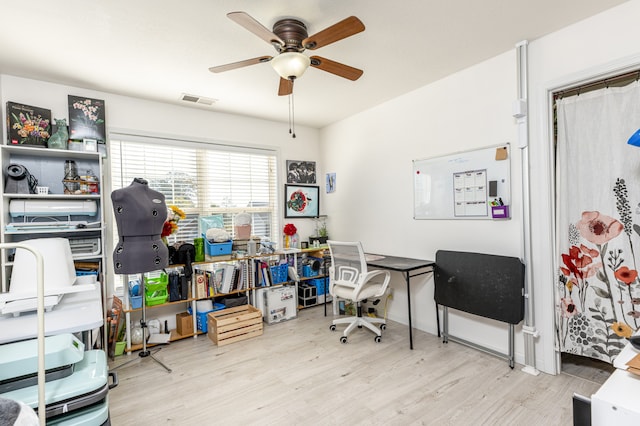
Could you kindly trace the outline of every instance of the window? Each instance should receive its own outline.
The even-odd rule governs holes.
[[[170,243],[178,241],[191,241],[200,235],[199,220],[201,216],[220,215],[225,229],[233,236],[235,214],[246,212],[252,216],[252,235],[266,237],[275,242],[277,235],[277,185],[276,156],[274,151],[213,144],[116,134],[111,133],[110,144],[112,190],[128,186],[135,177],[146,178],[150,187],[164,194],[168,205],[176,205],[186,213],[186,218],[179,221],[179,231],[168,238]],[[117,228],[113,236],[117,240]]]

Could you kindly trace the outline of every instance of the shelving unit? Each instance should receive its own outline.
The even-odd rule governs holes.
[[[275,261],[284,257],[293,256],[294,267],[300,271],[299,259],[304,255],[314,257],[323,258],[325,251],[321,248],[280,251],[273,253],[231,259],[225,258],[218,260],[213,259],[202,262],[196,262],[192,264],[194,270],[199,269],[215,269],[216,264],[230,263],[246,261],[248,265],[248,272],[255,277],[254,260],[270,260]],[[201,300],[212,299],[216,297],[232,296],[239,294],[246,294],[251,304],[256,306],[257,291],[264,288],[254,283],[241,290],[234,290],[227,293],[219,293],[211,297],[199,299],[193,296],[196,292],[194,279],[190,284],[190,297],[184,300],[177,301],[146,307],[147,312],[170,307],[182,306],[190,306],[192,312],[196,313],[196,301]],[[131,345],[131,330],[132,326],[131,315],[142,310],[141,308],[131,309],[128,293],[124,294],[124,310],[127,330],[126,335],[127,343],[126,352],[140,350],[142,345]],[[323,273],[310,277],[303,277],[299,272],[300,280],[296,282],[290,280],[270,286],[273,288],[295,284],[296,286],[303,282],[313,279],[324,278],[326,274],[326,269],[322,268]],[[193,325],[194,333],[182,335],[172,332],[170,342],[200,335],[205,333],[197,331],[196,316],[193,314]],[[184,265],[170,265],[167,269],[180,269]],[[315,306],[324,303],[319,297]],[[154,344],[147,344],[148,348]],[[303,308],[298,305],[298,309]]]
[[[331,301],[331,297],[328,293],[328,289],[329,285],[328,280],[328,270],[327,266],[331,259],[327,255],[328,247],[316,248],[302,249],[297,253],[296,266],[300,280],[299,280],[298,285],[313,280],[326,280],[325,287],[324,286],[325,294],[316,296],[316,303],[304,306],[299,304],[297,309],[303,309],[316,306]],[[302,266],[305,256],[323,260],[317,275],[303,277]],[[300,259],[303,259],[301,263]]]
[[[106,304],[106,288],[104,281],[105,252],[104,247],[105,236],[103,195],[101,189],[102,169],[102,158],[98,152],[62,150],[16,145],[0,145],[0,155],[3,173],[0,174],[0,186],[2,190],[2,202],[0,206],[0,243],[14,243],[36,238],[51,238],[60,237],[69,239],[74,262],[81,262],[85,265],[95,265],[98,280],[101,284],[103,314]],[[40,187],[49,187],[46,194],[30,193],[20,188],[20,193],[7,192],[7,182],[13,178],[4,173],[10,165],[21,165],[37,180]],[[91,182],[93,191],[74,194],[65,194],[64,182],[65,176],[65,165],[66,161],[73,161],[79,174],[86,174],[89,170],[98,180]],[[13,252],[6,250],[0,258],[1,291],[9,291]],[[78,205],[95,206],[95,210],[78,211]],[[106,332],[102,326],[102,345],[106,350],[107,340]],[[46,207],[49,211],[37,211],[36,207]]]

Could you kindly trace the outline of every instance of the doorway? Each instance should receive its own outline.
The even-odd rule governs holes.
[[[626,344],[626,338],[640,328],[640,281],[637,276],[640,264],[640,148],[626,143],[630,136],[640,128],[640,71],[633,72],[553,92],[555,180],[555,234],[557,275],[554,282],[556,313],[555,330],[562,371],[580,371],[587,374],[607,374],[611,363]]]

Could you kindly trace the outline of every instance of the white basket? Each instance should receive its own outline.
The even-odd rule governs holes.
[[[48,194],[49,192],[49,187],[43,186],[38,186],[37,189],[37,194],[44,195]]]

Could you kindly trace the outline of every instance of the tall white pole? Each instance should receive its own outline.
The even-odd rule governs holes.
[[[516,44],[517,52],[518,87],[518,98],[515,103],[513,116],[517,119],[519,147],[521,151],[522,188],[522,239],[523,245],[522,250],[525,267],[525,319],[523,328],[525,352],[525,366],[522,371],[534,375],[540,374],[535,365],[535,340],[538,336],[534,321],[533,280],[533,275],[531,257],[531,221],[530,216],[531,212],[529,170],[528,110],[528,78],[527,47],[528,43],[526,40]]]

